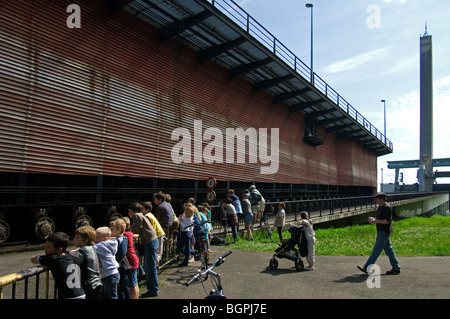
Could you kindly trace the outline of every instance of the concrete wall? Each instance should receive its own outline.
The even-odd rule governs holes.
[[[412,200],[407,203],[397,205],[393,205],[395,213],[400,217],[406,218],[428,214],[440,214],[444,215],[448,210],[449,194],[444,194],[436,195],[420,199]]]

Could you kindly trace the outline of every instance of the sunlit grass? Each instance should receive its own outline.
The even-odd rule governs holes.
[[[436,215],[430,218],[415,217],[399,221],[393,223],[394,233],[391,234],[391,240],[395,251],[398,256],[437,256],[450,255],[450,216],[444,216]],[[339,228],[315,229],[317,242],[316,241],[315,251],[317,255],[344,256],[363,256],[370,255],[372,251],[376,236],[376,225],[361,225]],[[254,241],[249,241],[246,239],[238,238],[237,243],[229,246],[238,249],[273,252],[278,246],[279,238],[277,232],[273,230],[273,240],[270,240],[265,231],[256,231],[254,234]],[[287,231],[283,231],[283,238],[290,238],[290,233]]]

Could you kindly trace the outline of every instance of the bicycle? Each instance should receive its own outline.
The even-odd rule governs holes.
[[[271,240],[273,240],[272,236],[272,232],[268,221],[268,217],[269,216],[265,215],[261,218],[260,222],[260,226],[261,228],[261,224],[264,223],[264,227],[267,233]]]
[[[209,263],[209,255],[207,237],[207,233],[203,230],[204,229],[200,230],[196,237],[196,246],[199,241],[198,248],[195,252],[195,256],[199,258],[201,262],[201,269],[205,271],[208,269]],[[207,221],[199,225],[202,226],[207,223],[212,223],[209,221]]]
[[[226,296],[224,295],[223,288],[221,281],[221,278],[219,273],[213,271],[213,267],[219,266],[225,261],[226,257],[230,255],[233,252],[230,250],[222,256],[216,259],[210,268],[205,271],[197,270],[197,272],[184,286],[185,290],[192,282],[196,281],[200,281],[201,278],[208,278],[209,273],[213,279],[213,283],[217,289],[211,289],[209,296],[205,297],[205,299],[226,299]]]
[[[190,224],[187,228],[194,226],[194,227],[200,227],[200,228],[195,236],[195,243],[194,250],[189,252],[194,254],[194,259],[199,260],[200,258],[201,264],[200,269],[207,270],[209,265],[209,255],[207,237],[207,233],[202,226],[207,223],[211,223],[211,221],[206,221],[199,224],[194,223]]]

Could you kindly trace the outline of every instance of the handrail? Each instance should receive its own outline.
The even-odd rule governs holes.
[[[266,202],[264,214],[270,216],[276,213],[279,202],[284,202],[286,206],[285,210],[287,215],[294,215],[294,220],[297,220],[298,214],[302,211],[307,211],[310,215],[310,217],[322,217],[326,212],[330,215],[353,211],[375,206],[376,205],[374,196],[360,196],[356,197],[335,197],[310,199]],[[405,200],[411,200],[441,194],[438,192],[433,192],[429,193],[425,192],[419,192],[417,193],[409,193],[387,194],[387,203],[392,204],[393,205]],[[215,205],[211,206],[213,227],[221,227],[221,212],[222,208],[220,202],[219,205]]]
[[[16,283],[21,281],[25,281],[24,294],[24,299],[28,299],[28,279],[36,275],[35,299],[39,299],[39,287],[40,289],[39,280],[39,275],[45,272],[46,273],[45,282],[45,299],[49,299],[49,268],[42,266],[35,266],[18,272],[0,277],[0,299],[3,299],[3,289],[5,286],[12,285],[12,299],[16,299]]]
[[[316,88],[359,124],[367,131],[391,150],[393,150],[393,143],[374,126],[340,95],[319,76],[314,71],[311,75],[311,69],[287,47],[283,44],[270,32],[243,9],[233,0],[203,0],[217,8],[243,30],[258,41],[295,71],[298,74],[308,81]]]
[[[24,290],[24,299],[28,299],[28,279],[36,275],[35,294],[35,299],[39,299],[39,292],[40,288],[39,277],[42,273],[45,273],[45,294],[44,299],[49,299],[49,292],[50,288],[49,281],[50,278],[49,273],[50,271],[48,267],[38,265],[33,267],[0,277],[0,300],[4,299],[3,288],[7,286],[12,285],[11,299],[16,299],[16,284],[19,282],[24,281],[25,285]],[[160,269],[161,269],[168,265],[177,258],[176,241],[172,242],[172,246],[168,246],[169,241],[166,241],[164,252],[161,260]],[[140,242],[140,238],[139,234],[135,234],[133,239],[135,244]],[[144,265],[144,257],[138,254],[141,267]]]

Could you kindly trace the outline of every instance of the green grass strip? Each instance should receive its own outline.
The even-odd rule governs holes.
[[[391,238],[392,244],[397,256],[439,256],[450,255],[450,216],[445,216],[435,215],[431,218],[419,217],[415,217],[402,220],[397,222],[393,222],[394,233],[391,234]],[[316,255],[341,256],[366,256],[371,254],[375,242],[376,234],[376,225],[358,225],[339,228],[316,229],[316,241],[315,251]],[[264,251],[273,252],[278,246],[279,238],[277,232],[273,230],[273,240],[269,239],[265,231],[254,231],[254,241],[238,238],[236,244],[230,244],[230,248],[258,251]],[[290,234],[287,230],[283,232],[283,238],[290,238]],[[229,234],[226,239],[230,242]]]

